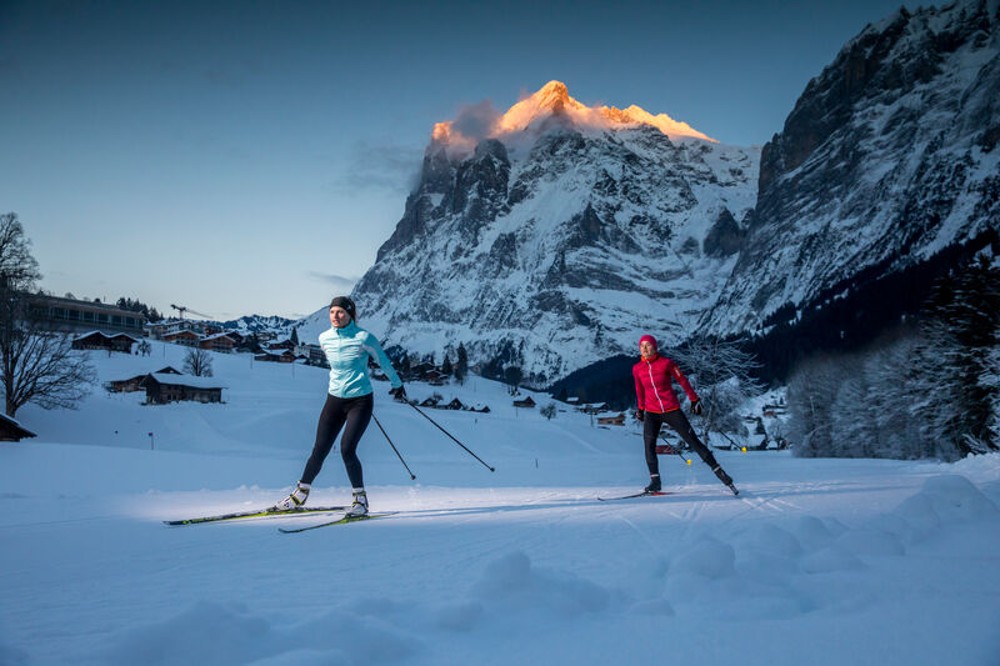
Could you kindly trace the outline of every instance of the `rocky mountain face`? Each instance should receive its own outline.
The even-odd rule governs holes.
[[[495,376],[512,365],[523,370],[527,385],[543,387],[577,370],[618,377],[622,368],[597,363],[616,354],[632,354],[639,334],[652,331],[673,347],[691,336],[750,336],[778,350],[764,364],[788,363],[795,353],[833,347],[852,336],[873,337],[917,306],[934,276],[954,268],[988,244],[1000,254],[1000,149],[1000,0],[963,0],[944,7],[900,12],[862,31],[805,90],[780,131],[761,151],[723,146],[683,123],[636,108],[587,107],[572,98],[562,83],[552,82],[496,118],[460,118],[437,126],[425,155],[420,182],[408,198],[396,230],[354,291],[362,323],[386,342],[419,354],[441,354],[465,345],[471,363]],[[314,316],[316,330],[328,326],[325,311]]]
[[[633,351],[641,333],[651,331],[684,337],[706,305],[716,301],[743,244],[742,222],[755,201],[759,152],[724,146],[665,115],[654,116],[634,106],[624,110],[586,107],[572,98],[563,84],[554,81],[496,118],[483,136],[465,136],[460,122],[439,124],[425,156],[419,184],[407,200],[403,217],[354,292],[362,323],[386,342],[419,354],[453,353],[461,342],[471,362],[495,374],[512,365],[522,369],[526,383],[537,387],[610,355]]]
[[[938,9],[923,9],[912,13],[903,9],[877,25],[871,25],[845,46],[832,64],[808,84],[783,128],[762,151],[757,205],[748,225],[738,259],[717,304],[702,319],[699,332],[727,335],[767,332],[777,325],[791,326],[842,299],[853,299],[855,316],[876,287],[890,310],[916,286],[903,280],[890,289],[884,283],[907,272],[917,276],[921,267],[959,246],[974,251],[995,241],[1000,222],[1000,31],[1000,4],[995,0],[969,0]],[[843,328],[844,322],[828,321]]]

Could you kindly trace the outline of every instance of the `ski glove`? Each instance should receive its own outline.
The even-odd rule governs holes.
[[[636,418],[639,422],[643,422],[644,420],[644,410],[640,409],[636,409]]]
[[[703,410],[701,404],[700,400],[695,400],[691,405],[691,410],[694,415],[701,415]]]
[[[389,394],[393,396],[397,400],[402,401],[406,399],[406,392],[404,387],[402,386],[396,388],[390,389]]]

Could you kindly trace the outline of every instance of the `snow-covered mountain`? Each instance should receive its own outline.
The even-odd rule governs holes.
[[[941,9],[901,10],[881,23],[869,26],[843,48],[832,64],[808,84],[782,129],[762,151],[758,202],[742,250],[720,300],[705,319],[702,331],[734,334],[798,320],[803,314],[853,294],[861,304],[873,283],[920,266],[949,246],[970,245],[973,250],[995,241],[1000,219],[1000,2],[996,0],[964,0]]]
[[[403,218],[354,292],[363,324],[391,343],[416,353],[442,353],[464,343],[472,363],[498,368],[520,366],[528,383],[537,387],[597,360],[633,349],[640,334],[648,330],[678,333],[717,298],[739,251],[742,230],[739,222],[754,205],[759,157],[757,150],[725,146],[664,114],[653,115],[635,106],[624,109],[585,106],[571,97],[565,85],[554,80],[501,115],[474,123],[465,118],[437,125],[425,155],[420,182],[407,200]],[[327,325],[324,312],[316,314],[319,325]]]
[[[831,65],[809,83],[779,133],[761,150],[722,146],[686,124],[636,108],[588,107],[571,98],[564,84],[554,81],[501,114],[471,113],[435,127],[419,183],[407,200],[403,217],[354,292],[364,324],[390,344],[423,354],[450,352],[463,343],[471,361],[495,375],[511,365],[521,367],[528,385],[539,387],[614,355],[633,352],[637,335],[650,330],[675,345],[694,335],[762,334],[779,324],[782,339],[768,343],[787,358],[850,338],[847,323],[868,340],[920,304],[932,279],[991,242],[999,253],[1000,205],[1000,0],[964,0],[945,7],[898,12],[849,41]],[[299,333],[329,325],[321,311]]]
[[[286,337],[290,336],[292,329],[296,327],[297,321],[274,315],[268,316],[254,314],[223,322],[215,322],[226,330],[239,332],[244,335],[267,333],[274,337]]]

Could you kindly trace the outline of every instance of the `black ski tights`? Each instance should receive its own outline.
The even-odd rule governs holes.
[[[658,460],[656,453],[657,439],[663,424],[669,425],[701,458],[713,471],[718,465],[714,456],[707,446],[700,441],[689,421],[680,409],[664,413],[655,413],[645,412],[643,428],[646,462],[651,475],[659,475]]]
[[[364,488],[362,465],[356,453],[357,446],[371,419],[373,408],[373,398],[372,394],[354,398],[339,398],[328,394],[317,425],[316,439],[312,453],[306,464],[301,480],[304,483],[311,484],[320,471],[325,459],[332,449],[335,440],[342,427],[341,452],[347,473],[353,488]]]

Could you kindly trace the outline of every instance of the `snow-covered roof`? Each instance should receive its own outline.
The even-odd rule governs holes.
[[[15,419],[6,415],[7,414],[0,413],[0,421],[1,421],[23,432],[23,437],[36,437],[37,435],[33,432],[27,429]]]
[[[227,387],[214,378],[210,377],[202,377],[190,375],[181,375],[157,373],[150,373],[154,380],[161,384],[172,385],[179,385],[193,388],[212,389],[223,389]]]
[[[108,339],[127,338],[134,342],[139,342],[139,339],[125,333],[109,334],[97,329],[74,336],[74,340],[84,339],[94,335],[100,336]]]

